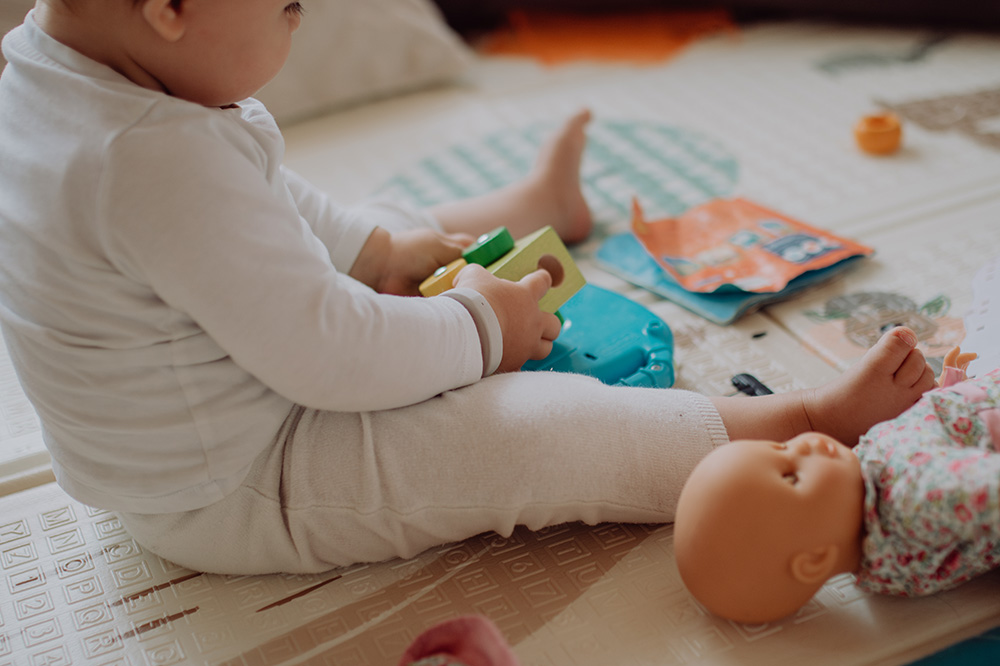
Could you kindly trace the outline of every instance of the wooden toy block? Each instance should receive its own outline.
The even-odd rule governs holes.
[[[419,291],[422,296],[429,297],[437,295],[452,288],[454,279],[460,270],[469,264],[464,258],[459,258],[446,265],[439,268],[419,285]]]
[[[544,311],[553,313],[583,287],[586,281],[567,249],[552,227],[546,227],[516,241],[514,249],[487,267],[494,275],[509,280],[516,281],[539,268],[545,268],[553,277],[553,286],[540,301],[539,306]]]
[[[538,303],[541,310],[553,313],[583,287],[586,282],[567,249],[552,227],[545,227],[519,240],[515,243],[505,227],[500,227],[490,232],[482,235],[463,253],[463,257],[439,268],[418,286],[421,295],[428,297],[440,294],[453,287],[453,281],[458,272],[469,263],[479,263],[499,278],[516,281],[539,268],[547,270],[553,276],[553,286]]]
[[[463,258],[469,263],[474,263],[486,267],[498,260],[504,255],[515,248],[515,241],[506,227],[502,226],[481,235],[467,248],[463,252]]]

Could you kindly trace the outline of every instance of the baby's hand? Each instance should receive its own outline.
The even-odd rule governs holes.
[[[538,303],[552,285],[552,277],[547,271],[539,269],[516,282],[498,278],[481,266],[469,265],[460,271],[454,281],[454,286],[472,288],[484,296],[492,307],[497,317],[503,335],[503,355],[497,372],[517,371],[529,359],[537,360],[545,358],[551,351],[553,342],[559,334],[561,327],[558,317],[539,309]]]
[[[464,248],[475,240],[467,234],[446,234],[427,229],[419,229],[394,233],[390,235],[384,268],[375,288],[381,293],[410,296],[419,295],[418,286],[438,268],[460,257]]]

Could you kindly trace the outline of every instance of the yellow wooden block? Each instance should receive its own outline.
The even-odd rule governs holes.
[[[446,265],[439,268],[419,285],[419,291],[423,296],[428,297],[437,295],[452,288],[454,279],[458,272],[467,265],[467,261],[463,258],[459,258]]]
[[[553,275],[553,286],[540,301],[539,306],[544,311],[553,313],[583,287],[586,281],[567,249],[552,227],[546,227],[516,241],[514,249],[487,267],[494,275],[509,280],[516,281],[539,268],[543,268]]]

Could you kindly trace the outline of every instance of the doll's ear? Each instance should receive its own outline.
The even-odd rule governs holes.
[[[165,40],[169,42],[177,42],[183,35],[186,28],[186,23],[182,14],[182,3],[175,0],[143,0],[141,9],[143,16],[152,29]]]
[[[790,564],[793,577],[801,583],[812,585],[824,583],[832,574],[840,551],[836,545],[828,545],[810,551],[797,553],[793,556]]]

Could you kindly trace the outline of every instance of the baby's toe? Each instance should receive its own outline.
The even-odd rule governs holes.
[[[864,360],[871,370],[895,375],[898,370],[902,367],[917,344],[917,339],[913,331],[905,327],[895,327],[884,334],[876,344],[866,354]]]
[[[897,385],[904,388],[909,387],[921,392],[928,390],[934,386],[935,379],[933,371],[927,363],[923,354],[917,349],[912,349],[894,374]]]

